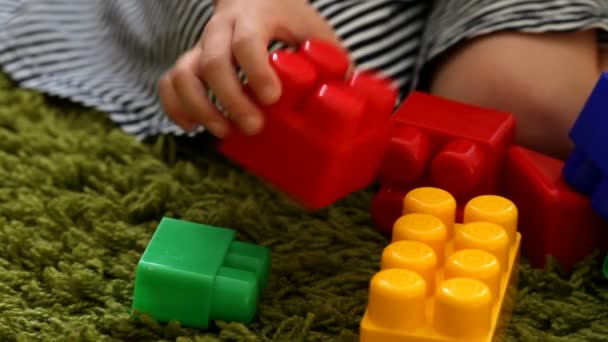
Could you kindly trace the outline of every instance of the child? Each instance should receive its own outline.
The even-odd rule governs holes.
[[[241,91],[235,65],[240,65],[261,103],[272,103],[281,95],[280,85],[267,61],[267,45],[273,40],[294,44],[308,38],[325,39],[347,47],[356,66],[363,69],[373,68],[394,79],[404,98],[415,87],[442,96],[514,113],[519,120],[517,142],[545,153],[565,158],[570,148],[567,133],[601,71],[608,66],[608,54],[600,47],[608,27],[608,0],[448,0],[426,1],[404,0],[15,0],[0,0],[0,64],[22,86],[70,99],[108,112],[111,118],[126,131],[142,138],[152,135],[190,131],[201,125],[220,138],[228,132],[228,119],[246,133],[255,134],[263,124],[263,115]],[[223,117],[207,96],[208,91],[213,92],[230,117]]]

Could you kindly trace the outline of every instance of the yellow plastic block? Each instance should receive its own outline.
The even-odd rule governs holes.
[[[381,270],[374,275],[370,283],[368,306],[361,322],[360,342],[478,342],[501,341],[504,337],[504,330],[509,320],[516,291],[517,273],[521,235],[517,231],[518,212],[516,207],[509,199],[492,195],[479,196],[469,201],[465,207],[464,223],[455,223],[456,211],[456,201],[448,192],[435,188],[426,187],[413,190],[404,198],[403,216],[394,224],[392,243],[385,248],[382,255]]]

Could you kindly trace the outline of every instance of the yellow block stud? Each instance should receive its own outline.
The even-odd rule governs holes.
[[[497,259],[494,255],[482,250],[476,249],[465,249],[452,253],[447,260],[445,266],[445,279],[464,277],[477,279],[485,283],[490,290],[493,298],[497,298],[499,294],[501,282],[501,266]]]
[[[394,225],[392,241],[411,240],[422,242],[430,246],[435,252],[439,263],[442,263],[444,259],[444,252],[448,233],[445,224],[437,217],[429,214],[415,213],[404,215],[397,220]]]
[[[421,276],[414,272],[402,269],[387,269],[379,272],[374,275],[370,283],[369,299],[367,313],[370,321],[385,328],[394,329],[413,329],[421,325],[425,319],[425,311],[427,292],[425,281]]]
[[[482,221],[494,223],[503,227],[507,233],[511,244],[515,243],[517,229],[518,215],[518,210],[513,202],[503,197],[494,195],[485,195],[472,198],[465,207],[463,221],[467,223],[478,221]]]
[[[422,187],[410,191],[405,197],[403,201],[403,214],[418,213],[429,214],[438,217],[444,224],[448,231],[448,237],[452,237],[456,213],[456,202],[454,197],[448,192],[439,188],[427,187]]]
[[[392,243],[383,250],[381,262],[381,269],[399,268],[416,272],[424,279],[427,286],[427,292],[431,294],[434,290],[435,279],[438,265],[437,261],[437,257],[433,249],[428,245],[418,241],[404,240]]]
[[[470,249],[480,249],[488,252],[494,255],[497,259],[502,269],[506,268],[507,262],[509,255],[509,239],[504,228],[494,223],[477,221],[459,226],[455,234],[454,243],[455,250]]]
[[[482,282],[475,279],[465,278],[452,278],[443,282],[438,288],[435,306],[435,310],[434,325],[438,332],[451,337],[460,339],[463,341],[472,341],[479,339],[488,334],[491,324],[492,297],[489,288]]]

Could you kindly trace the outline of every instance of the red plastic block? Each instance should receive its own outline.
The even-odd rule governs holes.
[[[496,193],[506,149],[513,142],[515,127],[515,118],[510,114],[473,106],[415,91],[407,99],[393,117],[393,129],[392,140],[381,170],[381,178],[383,185],[406,191],[419,186],[433,186],[441,188],[451,193],[461,202],[481,194]]]
[[[562,177],[563,162],[518,146],[511,147],[507,154],[504,195],[513,201],[520,210],[520,225],[519,230],[523,236],[522,253],[528,257],[534,267],[544,267],[547,259],[547,255],[551,255],[557,259],[567,272],[574,264],[580,261],[597,249],[604,250],[608,247],[608,226],[593,212],[589,199],[569,187]]]
[[[284,50],[272,54],[269,58],[283,85],[283,96],[276,104],[263,108],[265,112],[265,125],[262,131],[254,136],[245,136],[235,129],[219,146],[221,152],[254,174],[264,179],[310,209],[322,208],[349,194],[370,184],[375,178],[389,139],[390,117],[397,99],[397,92],[388,81],[371,73],[359,72],[346,79],[348,60],[344,52],[327,43],[319,41],[308,41],[296,52]]]
[[[381,188],[379,192],[372,199],[370,211],[372,220],[375,227],[382,233],[387,235],[391,235],[393,228],[393,226],[397,219],[403,215],[403,200],[408,192],[396,190],[389,188]]]

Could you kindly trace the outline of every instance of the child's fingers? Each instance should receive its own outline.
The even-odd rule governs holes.
[[[279,80],[269,63],[267,46],[269,40],[266,33],[261,31],[261,25],[255,26],[246,23],[250,22],[240,21],[235,24],[235,28],[232,45],[234,56],[246,75],[249,84],[261,103],[268,105],[277,101],[281,94],[281,85]]]
[[[241,82],[237,75],[235,68],[232,62],[232,23],[218,20],[217,24],[212,25],[209,22],[200,45],[202,52],[201,58],[199,62],[199,72],[204,78],[209,88],[212,89],[220,103],[229,114],[232,121],[246,134],[255,134],[262,128],[263,122],[263,116],[259,109],[249,98],[245,93]]]
[[[162,77],[159,83],[159,92],[161,105],[168,116],[179,126],[186,131],[192,131],[197,124],[182,107],[173,86],[170,71]]]
[[[172,85],[182,108],[193,118],[205,126],[213,134],[221,138],[227,134],[229,127],[228,122],[215,106],[210,101],[206,90],[196,70],[201,57],[201,53],[200,49],[196,48],[187,53],[179,60],[174,69],[172,77]]]

